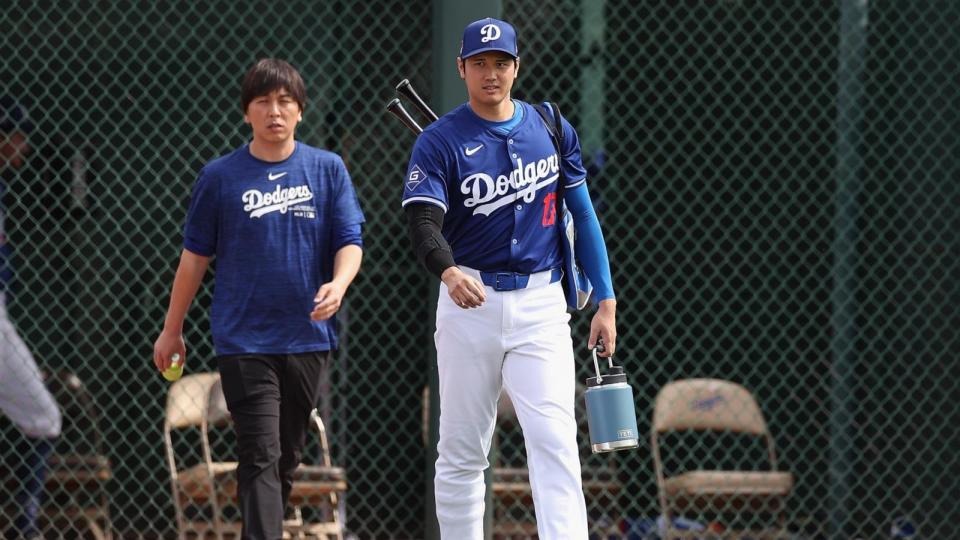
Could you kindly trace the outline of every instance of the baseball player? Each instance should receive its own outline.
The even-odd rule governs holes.
[[[184,245],[163,330],[154,346],[154,364],[160,372],[168,368],[175,353],[186,359],[182,329],[185,316],[213,256],[217,259],[211,326],[224,395],[235,426],[238,450],[238,487],[243,539],[281,539],[282,521],[305,441],[310,411],[316,406],[322,374],[338,341],[334,317],[362,262],[361,224],[365,221],[348,173],[339,155],[305,145],[295,139],[295,128],[301,120],[306,94],[303,78],[288,62],[275,59],[261,59],[247,72],[241,86],[241,100],[245,122],[252,126],[253,141],[204,166],[194,188],[184,230]]]
[[[15,520],[16,534],[23,538],[40,538],[36,521],[43,492],[47,460],[53,449],[53,442],[60,435],[62,420],[60,409],[44,384],[35,359],[10,320],[6,307],[6,299],[13,274],[11,258],[12,250],[7,240],[4,209],[0,206],[0,410],[25,434],[31,451],[22,456],[22,465],[16,473],[22,484],[15,497],[20,511]],[[29,149],[28,136],[33,126],[26,109],[9,96],[2,96],[0,102],[0,196],[25,162]]]
[[[575,372],[568,312],[561,283],[562,270],[556,192],[558,177],[566,181],[565,201],[573,213],[578,232],[577,253],[594,286],[599,308],[592,320],[588,347],[603,339],[608,357],[616,347],[615,313],[616,305],[602,232],[589,197],[577,134],[565,120],[562,154],[558,156],[543,120],[531,105],[509,97],[520,66],[514,27],[503,21],[487,18],[466,26],[457,65],[470,99],[426,128],[417,140],[408,167],[402,201],[417,259],[442,281],[437,309],[435,338],[440,386],[440,434],[435,481],[436,509],[443,539],[479,539],[483,537],[484,481],[499,395],[505,389],[514,405],[523,430],[538,530],[540,539],[586,539],[588,534],[574,413]]]

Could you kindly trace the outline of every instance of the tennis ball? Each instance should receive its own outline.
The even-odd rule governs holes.
[[[183,371],[183,367],[180,361],[180,355],[176,353],[171,356],[171,366],[162,372],[162,376],[167,380],[172,382],[178,380],[182,375]]]

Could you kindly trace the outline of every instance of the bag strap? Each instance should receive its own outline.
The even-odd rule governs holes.
[[[558,160],[562,160],[562,152],[563,130],[561,120],[561,114],[557,105],[552,102],[548,102],[553,114],[553,119],[550,118],[543,104],[534,104],[533,106],[541,117],[550,136],[554,146],[557,152]],[[559,210],[562,206],[563,197],[566,183],[563,174],[562,164],[559,164],[560,173],[558,177],[558,183],[556,191],[556,207],[558,210],[558,217],[557,221],[560,222],[559,215]]]

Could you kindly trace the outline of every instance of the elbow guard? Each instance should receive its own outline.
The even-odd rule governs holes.
[[[455,265],[452,255],[452,250],[441,232],[443,217],[443,210],[433,205],[423,204],[411,204],[406,208],[411,243],[418,261],[432,273],[438,277],[448,268]]]

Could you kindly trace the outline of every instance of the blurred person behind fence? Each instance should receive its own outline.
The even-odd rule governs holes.
[[[48,458],[53,449],[54,440],[60,435],[62,419],[60,409],[43,382],[36,360],[10,320],[6,305],[8,297],[14,289],[13,246],[8,241],[6,225],[6,208],[0,204],[0,409],[23,433],[27,441],[28,453],[19,456],[20,461],[16,474],[20,484],[14,497],[18,513],[14,520],[14,528],[7,531],[7,538],[40,538],[37,519],[42,499]],[[30,136],[34,126],[25,107],[11,96],[1,96],[0,101],[0,196],[11,186],[23,186],[26,182],[20,177],[31,153]]]

